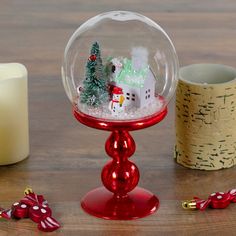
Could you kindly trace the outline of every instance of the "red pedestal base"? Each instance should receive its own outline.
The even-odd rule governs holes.
[[[138,167],[132,162],[129,159],[135,151],[136,145],[129,131],[146,128],[159,122],[164,118],[167,113],[166,107],[163,111],[148,117],[139,120],[123,121],[114,121],[95,118],[82,113],[75,109],[74,114],[77,120],[86,125],[95,128],[103,130],[112,131],[105,145],[105,150],[112,160],[105,165],[102,171],[101,177],[104,187],[98,188],[88,193],[82,200],[81,205],[84,210],[91,215],[106,219],[121,220],[127,220],[140,218],[151,214],[159,207],[159,201],[155,195],[144,189],[136,187],[140,178]]]
[[[140,218],[144,217],[151,214],[157,210],[159,206],[159,201],[157,197],[150,192],[142,188],[136,187],[133,191],[129,192],[126,196],[121,198],[117,197],[111,192],[102,187],[95,189],[86,194],[81,203],[82,208],[88,213],[94,216],[105,219],[118,220],[128,220]]]

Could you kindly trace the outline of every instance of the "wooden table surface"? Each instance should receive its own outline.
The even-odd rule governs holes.
[[[191,0],[124,0],[114,1],[102,0],[98,1],[68,0],[42,0],[38,1],[28,0],[0,0],[0,62],[19,62],[25,64],[29,72],[29,97],[31,154],[29,158],[15,165],[0,167],[0,206],[7,207],[22,197],[25,186],[30,186],[38,193],[43,193],[53,209],[54,217],[62,223],[62,229],[47,235],[79,235],[83,236],[94,235],[99,236],[184,235],[235,235],[236,225],[236,205],[231,204],[226,210],[186,211],[181,208],[181,200],[191,198],[196,195],[204,198],[214,191],[225,191],[232,188],[236,188],[236,167],[219,171],[206,172],[187,169],[176,164],[173,159],[174,133],[174,102],[170,104],[168,117],[156,126],[132,133],[137,144],[137,151],[131,159],[140,167],[141,177],[139,185],[152,191],[160,197],[161,204],[159,210],[154,214],[146,218],[132,221],[109,221],[95,218],[88,215],[82,211],[79,201],[85,193],[91,189],[101,185],[100,176],[101,169],[108,159],[104,150],[104,142],[108,136],[108,132],[98,131],[79,124],[73,117],[71,113],[71,105],[66,96],[61,82],[60,69],[64,48],[70,36],[81,23],[100,12],[119,9],[137,11],[157,21],[168,33],[173,40],[179,57],[180,65],[203,62],[220,63],[236,67],[236,0],[201,0],[197,1]],[[36,229],[36,225],[27,219],[18,221],[0,221],[0,235],[44,235]]]

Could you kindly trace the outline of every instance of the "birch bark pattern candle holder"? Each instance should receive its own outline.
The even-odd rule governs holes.
[[[29,153],[29,141],[28,118],[28,103],[27,80],[27,71],[25,67],[21,64],[15,63],[4,63],[0,65],[0,165],[6,165],[15,163],[20,161],[28,157]]]
[[[235,127],[236,121],[236,71],[234,68],[222,65],[210,64],[196,64],[181,68],[179,72],[179,80],[176,95],[176,135],[175,158],[178,163],[188,168],[206,170],[214,170],[232,167],[236,162],[236,131]]]

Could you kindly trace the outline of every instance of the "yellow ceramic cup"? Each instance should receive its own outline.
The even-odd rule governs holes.
[[[175,158],[178,163],[188,168],[206,170],[215,170],[224,168],[228,168],[236,164],[236,69],[228,66],[215,64],[195,64],[181,68],[179,74],[179,78],[176,95],[176,135]]]

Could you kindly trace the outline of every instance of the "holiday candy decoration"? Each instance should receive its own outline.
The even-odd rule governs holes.
[[[195,209],[204,210],[208,207],[210,207],[216,209],[221,209],[225,208],[231,203],[236,203],[236,189],[232,189],[225,193],[223,192],[215,192],[211,194],[210,195],[207,200],[203,200],[197,197],[194,197],[194,199],[189,201],[185,201],[182,203],[182,207],[185,209]]]
[[[15,163],[20,161],[24,159],[29,156],[29,133],[28,110],[28,92],[27,85],[28,81],[27,74],[27,70],[22,64],[16,63],[0,63],[0,165],[6,165]]]
[[[50,232],[55,230],[59,228],[60,224],[52,217],[52,212],[47,202],[42,195],[38,195],[33,192],[32,189],[28,188],[25,191],[25,197],[18,202],[16,202],[12,205],[11,209],[5,210],[1,208],[0,211],[0,217],[7,219],[16,218],[16,219],[29,218],[33,221],[38,224],[38,229],[45,232]]]
[[[81,206],[87,213],[104,219],[125,220],[141,218],[155,212],[159,205],[159,200],[154,194],[142,188],[136,187],[139,180],[139,171],[137,166],[129,160],[135,151],[135,142],[128,131],[141,129],[151,126],[161,121],[167,113],[167,105],[175,90],[176,81],[178,72],[178,60],[173,44],[163,29],[151,19],[137,13],[122,11],[115,11],[101,14],[90,19],[78,28],[71,37],[65,49],[62,71],[62,78],[65,90],[72,104],[75,118],[81,123],[93,128],[112,132],[105,145],[106,153],[113,159],[103,167],[101,178],[104,186],[91,191],[85,195],[81,202]]]
[[[176,144],[175,157],[177,162],[186,167],[194,169],[209,170],[214,170],[232,167],[236,162],[236,150],[235,152],[236,138],[235,126],[236,114],[235,104],[236,98],[236,69],[224,65],[204,64],[188,65],[180,69],[180,77],[177,88],[176,97]]]

